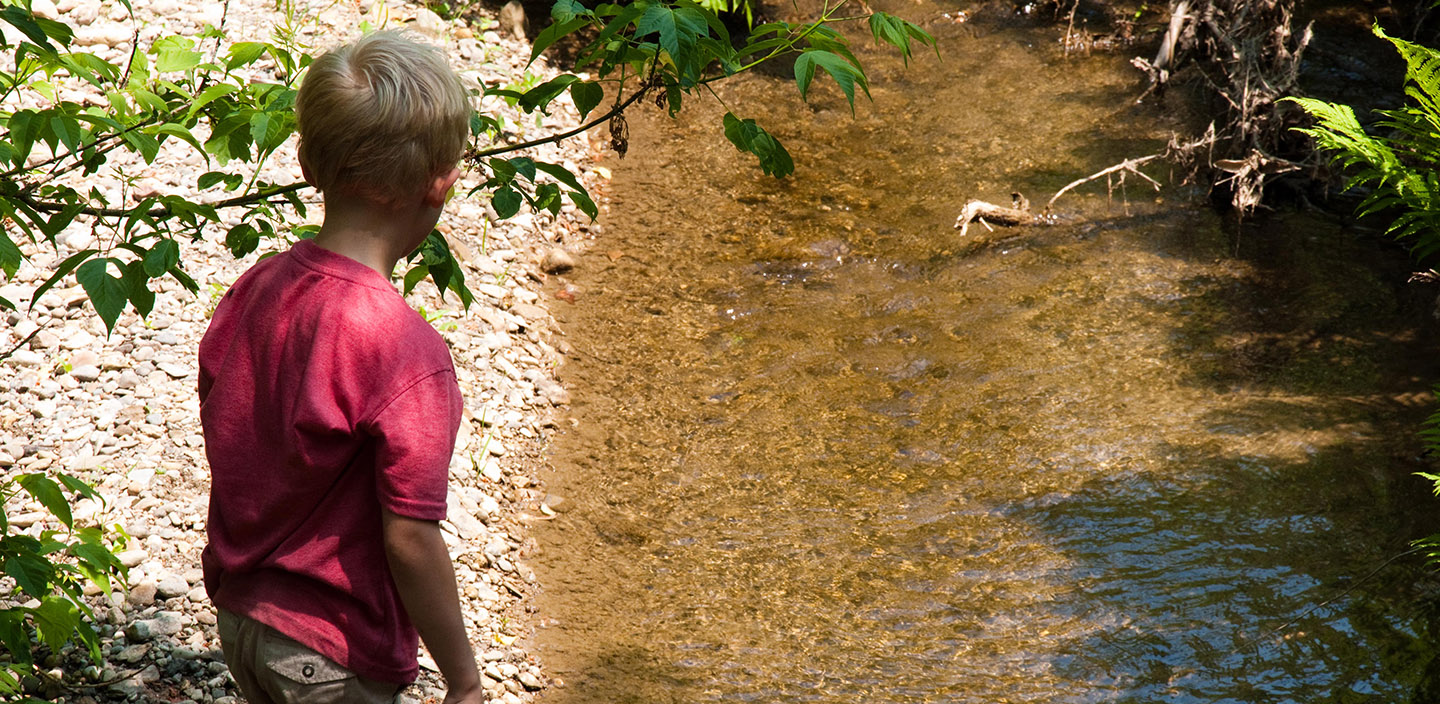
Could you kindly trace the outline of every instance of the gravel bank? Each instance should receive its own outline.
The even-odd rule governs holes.
[[[0,332],[0,351],[21,345],[0,367],[0,472],[13,473],[54,469],[94,482],[106,500],[75,506],[80,522],[122,526],[131,537],[121,557],[130,569],[129,585],[110,594],[92,594],[104,641],[105,662],[97,667],[76,652],[55,654],[47,663],[56,681],[35,683],[38,694],[60,701],[232,702],[238,697],[220,654],[213,608],[205,595],[199,570],[209,485],[195,393],[196,347],[222,292],[259,256],[235,260],[223,246],[223,228],[208,229],[203,241],[184,245],[183,263],[202,291],[193,297],[172,280],[156,281],[156,308],[144,321],[127,311],[109,336],[72,277],[31,304],[29,294],[63,258],[83,248],[108,246],[109,234],[79,222],[59,235],[60,251],[28,246],[29,263],[0,292],[20,306]],[[527,213],[498,224],[484,201],[456,199],[441,224],[464,267],[477,302],[467,311],[425,282],[409,298],[449,342],[467,404],[451,468],[450,518],[442,525],[455,562],[472,637],[493,701],[530,702],[550,681],[520,644],[531,629],[533,574],[524,564],[535,549],[525,524],[546,518],[564,500],[547,496],[535,477],[541,449],[555,426],[554,409],[569,402],[553,373],[565,350],[541,295],[566,246],[574,246],[594,229],[581,213],[568,210],[558,218]],[[128,60],[136,36],[142,52],[158,37],[171,34],[197,36],[204,24],[223,26],[228,42],[271,39],[277,27],[295,29],[298,43],[317,51],[358,34],[361,22],[403,24],[443,46],[470,86],[524,81],[529,47],[484,14],[451,22],[413,6],[378,4],[366,14],[350,3],[319,3],[282,14],[273,1],[236,0],[226,3],[174,0],[137,3],[133,20],[120,5],[84,0],[34,0],[37,13],[69,22],[81,47],[117,64]],[[215,201],[220,192],[195,192],[195,176],[218,166],[172,140],[153,164],[122,156],[85,181],[121,203],[154,192]],[[480,107],[506,114],[510,140],[530,139],[577,124],[573,109],[559,105],[541,126],[494,100]],[[599,186],[583,139],[531,151],[534,158],[563,164]],[[13,526],[32,535],[56,526],[39,505],[18,501],[5,506]],[[405,695],[413,701],[437,701],[442,693],[433,666],[422,653],[422,677]],[[292,144],[263,170],[263,178],[282,183],[300,180]],[[88,97],[80,86],[61,86],[61,98],[82,101]],[[542,79],[553,72],[538,61],[528,72]],[[14,583],[0,576],[0,602]],[[275,80],[261,68],[254,80]],[[33,106],[21,99],[5,109]],[[318,201],[309,220],[320,222]]]

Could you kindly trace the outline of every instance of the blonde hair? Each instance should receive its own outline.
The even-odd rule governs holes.
[[[324,193],[335,189],[388,203],[422,191],[428,180],[451,169],[463,153],[471,110],[462,83],[438,50],[412,41],[397,31],[378,31],[330,51],[312,63],[296,98],[297,131],[300,135],[299,158],[315,186]]]

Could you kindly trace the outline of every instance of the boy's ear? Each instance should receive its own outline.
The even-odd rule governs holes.
[[[425,205],[434,208],[443,208],[449,196],[451,189],[459,178],[460,172],[458,168],[453,168],[449,171],[436,176],[432,179],[423,195]]]

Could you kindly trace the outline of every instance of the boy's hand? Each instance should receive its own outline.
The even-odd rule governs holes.
[[[485,699],[483,690],[477,685],[474,689],[465,691],[460,691],[452,687],[448,690],[442,704],[484,704]]]
[[[484,699],[479,674],[461,613],[453,566],[437,522],[407,518],[382,509],[382,521],[385,549],[392,577],[407,612],[445,679],[448,690],[445,703],[481,704]]]

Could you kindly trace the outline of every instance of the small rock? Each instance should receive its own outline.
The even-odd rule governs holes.
[[[99,355],[94,351],[87,349],[80,349],[71,354],[68,362],[75,368],[86,366],[99,366]]]
[[[122,564],[127,568],[132,568],[137,566],[146,559],[148,555],[147,551],[143,549],[133,549],[120,552],[116,556]]]
[[[528,672],[521,672],[518,676],[518,680],[525,689],[532,692],[542,689],[543,685],[537,676],[527,671]]]
[[[158,584],[153,580],[147,579],[139,582],[132,587],[127,597],[127,602],[133,605],[141,607],[149,606],[154,603],[158,592]],[[138,565],[140,561],[137,559],[136,564]]]
[[[157,582],[157,592],[160,597],[167,599],[185,595],[190,591],[190,587],[183,577],[175,574],[165,574],[160,576]]]
[[[33,350],[52,350],[57,348],[61,345],[60,338],[55,333],[49,330],[41,330],[32,340],[30,345]]]
[[[91,347],[95,341],[95,337],[84,330],[77,330],[62,341],[60,345],[63,349],[70,350],[81,350]]]
[[[162,362],[156,365],[158,369],[174,379],[183,379],[190,374],[190,369],[186,366],[179,364],[167,362]]]
[[[13,352],[5,361],[13,365],[38,367],[44,364],[44,357],[38,352],[31,350],[20,349]]]
[[[21,373],[10,383],[11,390],[17,393],[27,393],[38,385],[38,378],[36,374],[32,373]],[[18,352],[24,352],[23,350]]]
[[[553,494],[548,494],[543,503],[553,511],[559,513],[567,512],[574,507],[574,502],[564,497]]]
[[[571,399],[570,395],[564,387],[553,381],[547,380],[543,380],[536,384],[537,389],[552,405],[557,406],[565,405],[570,403]]]
[[[79,382],[92,382],[98,380],[101,372],[98,366],[90,365],[85,365],[72,368],[70,375]]]
[[[511,311],[520,316],[526,320],[531,322],[544,320],[548,315],[547,311],[538,306],[522,303],[518,303],[512,306]]]
[[[416,9],[414,21],[411,26],[417,31],[435,38],[443,37],[448,25],[437,13],[425,8]]]
[[[118,653],[113,656],[114,659],[126,663],[134,663],[140,661],[148,653],[152,646],[149,644],[134,644],[124,648]]]
[[[544,255],[541,262],[541,270],[550,274],[561,274],[569,271],[577,265],[573,256],[565,250],[560,248],[551,248]]]
[[[184,626],[183,618],[177,612],[159,611],[153,618],[138,620],[126,627],[125,632],[127,638],[133,641],[147,641],[159,636],[173,635],[179,632]]]

